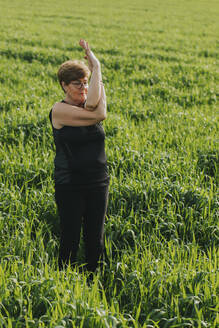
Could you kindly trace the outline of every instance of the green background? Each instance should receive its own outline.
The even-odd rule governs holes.
[[[218,127],[219,44],[218,1],[131,0],[105,1],[27,1],[22,0],[0,1],[0,198],[1,215],[0,220],[0,327],[104,327],[216,327],[219,321],[218,312],[218,242],[219,238],[218,219]],[[106,250],[107,256],[103,273],[97,272],[92,283],[88,283],[89,276],[71,268],[60,272],[57,267],[57,255],[59,243],[58,215],[54,199],[53,169],[54,147],[48,113],[54,103],[64,97],[55,75],[59,66],[66,59],[83,59],[83,52],[77,43],[81,37],[87,39],[101,63],[108,104],[108,116],[104,124],[106,135],[106,149],[111,177],[108,212],[105,227]],[[83,242],[78,263],[83,264]]]

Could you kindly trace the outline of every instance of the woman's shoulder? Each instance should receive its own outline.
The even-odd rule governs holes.
[[[52,110],[56,110],[63,106],[63,102],[64,104],[65,102],[61,100],[62,101],[55,102],[52,107]]]
[[[54,103],[54,104],[51,109],[49,114],[50,120],[54,129],[59,130],[64,126],[58,123],[60,122],[57,122],[57,118],[56,117],[61,109],[62,104],[63,105],[62,101],[61,101]]]

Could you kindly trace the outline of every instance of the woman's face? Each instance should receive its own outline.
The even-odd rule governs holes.
[[[68,84],[69,85],[63,84],[66,94],[66,99],[70,104],[79,105],[83,104],[86,100],[87,99],[88,85],[88,78],[86,77],[76,80],[72,81]]]

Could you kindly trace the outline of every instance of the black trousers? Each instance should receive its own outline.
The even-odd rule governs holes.
[[[107,207],[108,197],[108,186],[101,186],[90,189],[77,190],[77,191],[55,187],[55,197],[60,218],[60,226],[61,234],[60,239],[59,262],[59,267],[62,268],[67,263],[75,264],[80,240],[81,227],[83,226],[83,235],[85,246],[86,269],[90,271],[95,271],[96,268],[104,250],[104,224]]]

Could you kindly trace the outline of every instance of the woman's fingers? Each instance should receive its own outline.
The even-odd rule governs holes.
[[[79,44],[82,48],[86,51],[90,50],[88,42],[82,39],[80,39]]]
[[[84,40],[82,39],[80,39],[79,44],[82,48],[86,49],[86,44]]]

